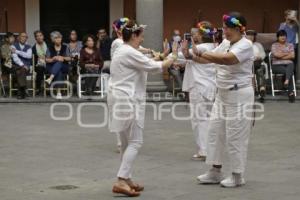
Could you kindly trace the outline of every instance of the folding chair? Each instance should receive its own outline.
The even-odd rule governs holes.
[[[50,74],[44,74],[44,98],[48,97],[47,96],[47,91],[53,92],[53,90],[67,91],[65,92],[67,92],[67,96],[70,96],[71,87],[70,86],[71,84],[69,80],[69,75],[67,74],[65,74],[65,78],[66,80],[61,82],[64,82],[64,84],[61,84],[65,86],[61,87],[56,87],[54,88],[51,84],[49,87],[45,80],[48,78],[49,78]],[[54,80],[52,84],[55,84],[55,82]]]
[[[77,93],[79,98],[82,98],[82,94],[84,91],[82,89],[82,79],[88,77],[97,77],[99,81],[100,78],[100,85],[99,89],[101,89],[93,92],[97,93],[100,93],[102,99],[103,97],[104,99],[105,94],[107,94],[107,88],[108,84],[109,74],[104,73],[98,74],[81,74],[80,69],[80,67],[79,66],[77,71],[78,75],[77,88]]]
[[[281,79],[284,75],[285,74],[280,74],[278,73],[274,74],[272,68],[272,52],[270,52],[269,55],[269,64],[270,76],[271,82],[272,96],[274,97],[276,92],[281,92],[286,90],[283,90],[275,89],[274,80],[276,80],[276,77],[281,77]],[[293,91],[296,97],[297,95],[295,80],[295,76],[293,74],[292,78],[294,91],[293,89]]]
[[[31,85],[30,87],[27,87],[27,91],[32,91],[32,97],[35,98],[36,94],[36,80],[35,63],[34,56],[33,56],[32,60],[32,64],[33,65],[29,66],[29,71],[26,76],[26,81],[30,81]],[[10,73],[9,76],[9,96],[11,99],[13,91],[17,91],[18,89],[19,88],[14,88],[14,86],[13,82],[14,78],[12,73]]]

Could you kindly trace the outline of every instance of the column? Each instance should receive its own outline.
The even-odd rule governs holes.
[[[142,46],[160,51],[162,50],[163,34],[163,0],[137,0],[136,3],[136,19],[139,24],[143,24],[148,25],[146,30],[145,33],[145,40]],[[162,74],[149,74],[148,81],[149,82],[155,83],[159,85],[165,85],[162,81]]]
[[[39,30],[40,28],[40,7],[39,0],[25,0],[25,25],[26,31],[29,37],[28,40],[28,44],[32,45],[35,43],[34,34],[33,36],[34,31]]]

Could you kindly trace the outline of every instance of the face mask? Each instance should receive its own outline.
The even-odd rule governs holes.
[[[180,42],[181,41],[181,37],[179,36],[174,36],[173,39],[175,42]]]

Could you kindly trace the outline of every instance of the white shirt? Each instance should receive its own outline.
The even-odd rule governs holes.
[[[227,89],[231,88],[236,84],[243,87],[252,85],[252,79],[253,75],[252,72],[254,57],[254,52],[252,42],[244,37],[242,39],[232,45],[231,45],[229,41],[225,39],[217,48],[213,50],[213,52],[224,53],[231,52],[236,56],[240,63],[233,65],[217,65],[217,87],[220,88]]]
[[[253,45],[254,56],[257,58],[261,58],[263,60],[265,59],[266,55],[265,51],[263,47],[260,43],[256,42],[254,42]]]
[[[112,60],[110,69],[111,71],[109,83],[109,89],[114,90],[121,91],[130,98],[141,98],[145,97],[146,90],[147,76],[147,72],[157,73],[162,71],[162,62],[157,62],[149,58],[143,54],[129,45],[125,44],[117,49]]]
[[[135,121],[139,127],[143,128],[144,126],[146,92],[147,76],[147,72],[162,72],[162,62],[157,62],[149,58],[140,52],[129,45],[125,44],[117,49],[112,60],[110,69],[111,71],[109,83],[108,98],[107,102],[109,107],[109,113],[110,118],[109,123],[109,128],[111,132],[118,132],[126,130],[131,124]],[[119,119],[113,116],[116,112],[118,115],[125,116],[127,119]],[[132,119],[128,119],[128,116],[131,116],[132,114],[137,117]],[[128,106],[134,108],[134,111],[128,110]]]
[[[201,94],[207,98],[207,99],[212,100],[215,98],[216,88],[216,71],[215,64],[202,64],[195,62],[191,60],[188,60],[185,69],[182,90],[185,91],[189,92],[192,88],[196,87]],[[198,52],[199,51],[203,53],[206,52],[211,51],[215,48],[215,44],[211,43],[205,43],[197,45]],[[192,50],[190,50],[190,54],[193,54]],[[181,54],[179,54],[179,58],[181,58]]]
[[[112,59],[117,49],[124,44],[124,41],[120,38],[118,38],[114,40],[111,46],[111,57]]]

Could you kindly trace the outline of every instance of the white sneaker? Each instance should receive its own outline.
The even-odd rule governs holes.
[[[243,175],[237,174],[232,174],[231,176],[225,179],[220,183],[222,187],[229,188],[233,188],[242,186],[246,184],[245,179],[241,176]]]
[[[211,169],[206,173],[197,177],[197,180],[200,182],[198,183],[205,184],[219,184],[221,182],[222,178],[222,174],[220,170],[218,169],[213,168]]]
[[[51,85],[52,81],[51,79],[46,79],[45,82],[49,85]]]
[[[61,100],[62,99],[62,95],[61,92],[58,92],[56,96],[56,99]]]

